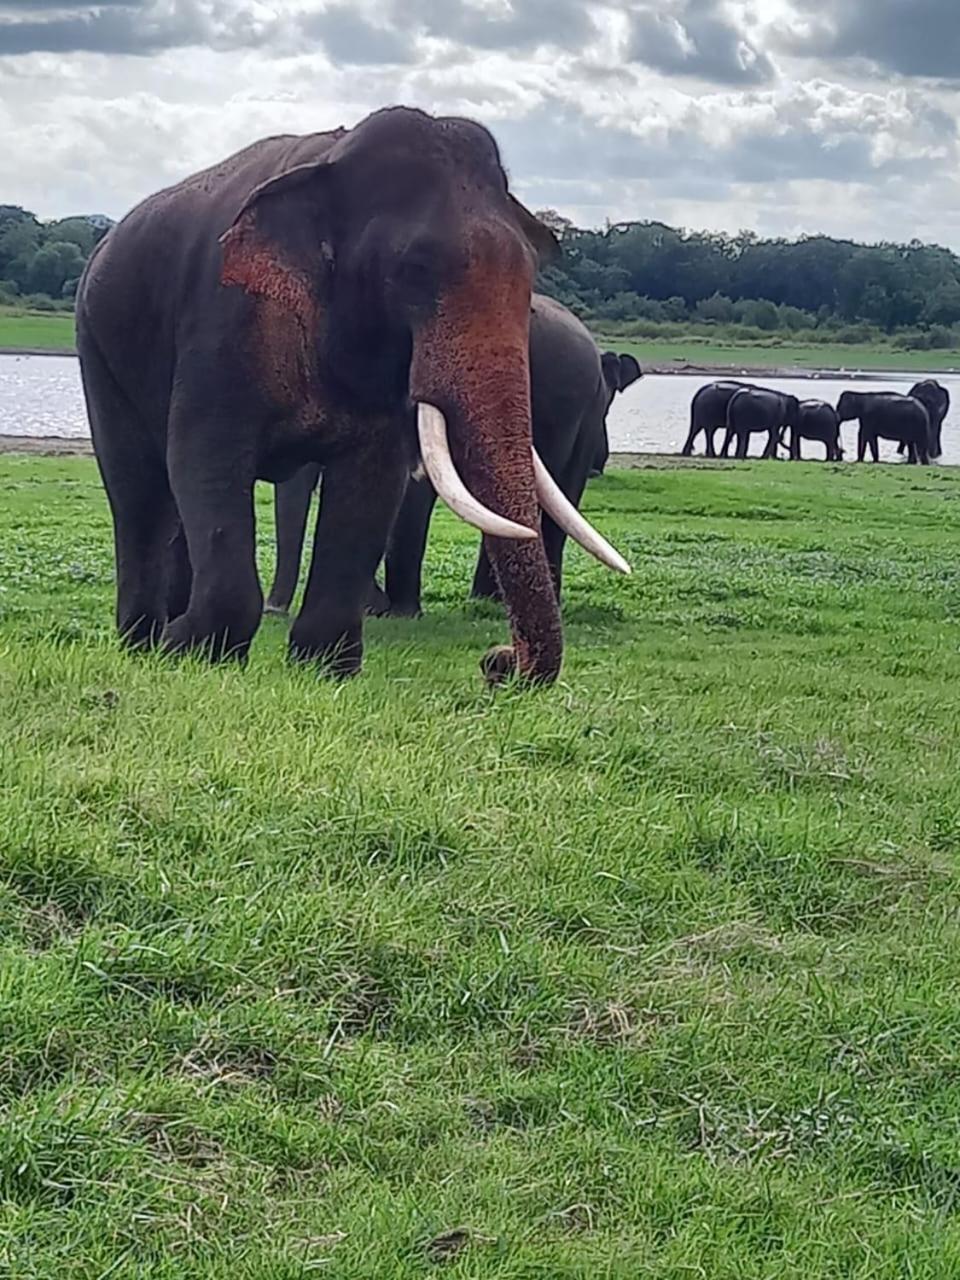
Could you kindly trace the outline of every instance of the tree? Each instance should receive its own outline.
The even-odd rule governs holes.
[[[53,298],[61,297],[66,281],[78,278],[84,267],[84,257],[77,245],[69,242],[55,242],[42,246],[34,256],[27,271],[27,287],[29,292],[43,294]]]

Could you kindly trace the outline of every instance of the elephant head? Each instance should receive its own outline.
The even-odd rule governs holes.
[[[602,365],[605,382],[609,391],[608,407],[616,393],[625,391],[632,384],[643,377],[642,369],[636,358],[629,354],[621,354],[611,351],[605,351],[602,355]]]
[[[642,369],[637,359],[633,355],[604,351],[601,357],[605,394],[603,402],[603,417],[601,438],[594,456],[591,462],[589,474],[590,478],[597,478],[603,474],[609,457],[609,445],[606,418],[615,396],[643,377]]]
[[[840,423],[858,419],[862,412],[863,406],[861,393],[846,391],[841,394],[837,407],[837,413]]]
[[[532,449],[528,341],[531,290],[537,263],[557,251],[553,235],[510,194],[495,141],[483,127],[466,119],[434,117],[405,107],[379,111],[336,140],[323,158],[279,174],[253,191],[224,240],[224,282],[254,281],[309,313],[303,331],[317,335],[316,367],[327,397],[346,411],[401,415],[406,404],[415,405],[421,458],[439,494],[457,514],[481,528],[509,617],[514,644],[486,656],[485,672],[494,681],[514,672],[538,682],[556,679],[562,659],[562,625],[538,528],[540,506],[606,563],[628,572],[624,563],[556,490]]]

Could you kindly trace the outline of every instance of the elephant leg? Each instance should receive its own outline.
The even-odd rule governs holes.
[[[167,608],[166,613],[167,620],[174,620],[182,615],[188,609],[192,583],[192,572],[185,532],[178,516],[176,527],[176,531],[169,545],[168,556]]]
[[[200,438],[192,421],[173,424],[168,452],[170,477],[183,525],[192,574],[187,608],[165,626],[161,643],[168,652],[202,651],[212,660],[245,659],[261,617],[263,601],[255,559],[254,481],[255,469],[252,452],[246,456],[226,447],[233,430],[212,431],[213,441],[219,436],[225,446],[218,450],[211,449],[211,437]]]
[[[874,463],[879,463],[879,448],[878,437],[875,432],[870,434],[869,441],[872,459]]]
[[[794,461],[802,461],[801,437],[799,431],[794,429],[791,431],[790,446],[790,458]]]
[[[708,428],[704,430],[705,440],[705,456],[712,459],[717,457],[717,454],[715,442],[716,428]]]
[[[319,464],[311,463],[301,468],[288,480],[274,485],[274,500],[277,552],[275,574],[265,608],[268,613],[286,614],[297,589],[305,534],[311,499],[319,481],[320,469]]]
[[[385,617],[390,615],[390,602],[386,591],[379,584],[376,579],[371,585],[366,605],[366,612],[369,616],[378,617]]]
[[[864,462],[867,448],[867,438],[865,430],[861,426],[858,432],[858,444],[857,459],[859,463]]]
[[[470,593],[471,598],[479,599],[500,600],[499,588],[494,575],[492,566],[485,543],[482,539],[474,576]]]
[[[778,455],[778,450],[777,446],[779,437],[779,428],[774,428],[769,432],[767,444],[764,450],[763,458],[769,460],[776,460]]]
[[[693,455],[696,439],[700,432],[700,428],[692,425],[681,451],[681,456],[689,457]],[[705,432],[708,439],[710,434],[709,432]]]
[[[110,506],[114,533],[116,572],[116,624],[123,644],[133,649],[151,648],[157,644],[167,617],[167,583],[169,579],[170,550],[178,525],[178,515],[169,484],[163,451],[124,394],[95,346],[81,338],[83,386],[98,466]]]
[[[741,460],[747,458],[748,454],[749,432],[742,430],[737,432],[737,441],[736,458]]]
[[[729,455],[729,451],[734,439],[738,434],[733,428],[727,427],[723,444],[720,453],[720,457],[727,458]]]
[[[422,571],[431,520],[436,501],[436,491],[426,478],[409,482],[391,533],[386,558],[385,581],[389,615],[397,617],[419,617],[422,611]]]
[[[139,477],[147,483],[125,488],[111,497],[114,519],[117,572],[117,629],[124,644],[131,649],[150,649],[158,644],[165,624],[175,609],[183,610],[183,573],[180,546],[182,538],[177,511],[163,470],[158,468],[149,482],[144,471]]]
[[[362,665],[364,616],[376,570],[381,562],[409,475],[403,436],[392,419],[362,423],[368,433],[361,448],[340,458],[326,467],[311,566],[301,611],[290,633],[290,653],[298,661],[317,661],[331,676],[344,677],[356,674]]]

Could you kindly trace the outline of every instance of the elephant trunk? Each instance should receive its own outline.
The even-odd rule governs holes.
[[[416,331],[410,381],[410,397],[419,405],[438,409],[448,427],[450,456],[470,495],[491,512],[513,523],[525,537],[484,535],[486,549],[507,611],[512,633],[512,647],[492,650],[483,663],[487,679],[495,683],[515,673],[530,681],[549,683],[557,678],[562,664],[563,642],[560,613],[541,537],[528,535],[539,528],[539,509],[532,448],[529,364],[529,323],[532,269],[527,252],[510,227],[483,225],[471,229],[467,269],[456,287],[441,298],[433,315]]]

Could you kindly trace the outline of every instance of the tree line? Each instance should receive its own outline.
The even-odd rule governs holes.
[[[582,229],[549,209],[539,214],[557,233],[563,248],[562,260],[541,272],[540,287],[598,328],[641,337],[700,330],[732,329],[758,340],[784,333],[820,341],[869,341],[880,335],[898,336],[901,345],[929,347],[960,344],[960,257],[948,249],[919,242],[866,244],[824,236],[766,239],[746,230],[733,235],[677,229],[658,222],[623,222],[598,230]],[[70,308],[85,261],[111,224],[106,217],[85,215],[45,222],[17,205],[0,205],[0,303],[27,305],[39,309]]]
[[[877,334],[904,335],[920,345],[953,345],[953,328],[960,325],[960,258],[949,249],[919,242],[867,244],[820,235],[765,240],[749,230],[730,234],[680,230],[658,222],[624,222],[598,230],[583,230],[549,209],[539,214],[554,230],[563,245],[562,261],[542,272],[541,287],[589,321],[639,332],[662,325],[742,326],[762,334],[784,331],[830,334],[832,340],[859,341]]]
[[[78,216],[42,223],[33,213],[14,205],[0,205],[0,303],[27,305],[36,310],[71,309],[79,278],[86,261],[96,244],[110,227],[110,220],[101,216]]]

